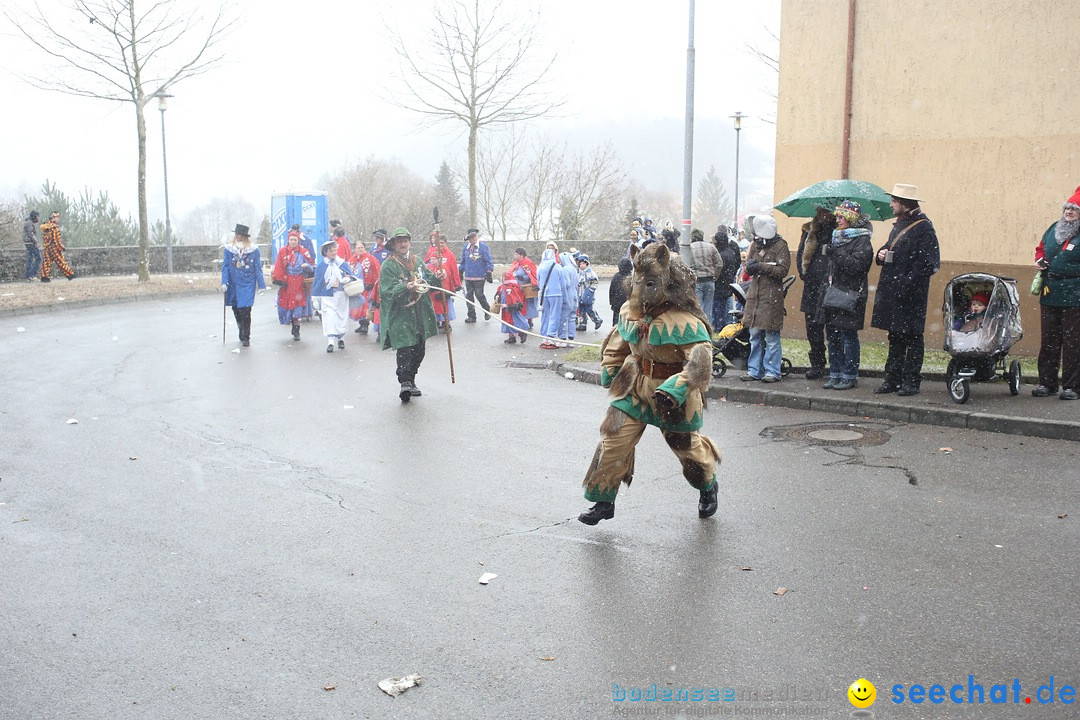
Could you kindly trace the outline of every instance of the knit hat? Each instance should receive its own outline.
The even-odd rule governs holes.
[[[697,228],[693,228],[691,232],[691,242],[704,242],[704,237],[703,232]]]
[[[1067,199],[1065,203],[1065,207],[1071,206],[1075,208],[1080,209],[1080,187],[1078,187],[1074,193]]]
[[[852,200],[844,200],[834,211],[834,215],[838,218],[846,219],[851,225],[855,225],[860,220],[862,212],[860,204]]]
[[[772,217],[766,216],[754,216],[752,222],[752,232],[755,237],[766,240],[776,237],[777,233],[777,226],[775,221]]]
[[[977,301],[981,303],[984,307],[988,305],[990,296],[987,292],[981,292],[976,293],[972,295],[969,302],[973,302]]]

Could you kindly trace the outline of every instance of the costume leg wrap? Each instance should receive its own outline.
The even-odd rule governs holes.
[[[634,465],[634,450],[644,431],[646,425],[613,407],[609,407],[608,414],[601,426],[601,440],[597,447],[591,464],[584,479],[585,499],[591,502],[615,502],[621,481],[629,485],[633,477]],[[612,414],[616,414],[622,418],[615,418]]]
[[[722,459],[722,455],[709,438],[695,431],[688,433],[663,432],[665,440],[680,461],[684,476],[691,486],[699,490],[710,490],[716,480],[716,470]]]

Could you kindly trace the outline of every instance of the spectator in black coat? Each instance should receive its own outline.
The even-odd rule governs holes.
[[[916,186],[897,183],[890,194],[893,211],[897,218],[886,245],[878,250],[874,260],[881,268],[870,326],[888,331],[889,350],[885,366],[885,382],[873,392],[880,394],[895,392],[904,396],[917,394],[920,390],[922,368],[924,357],[924,336],[930,280],[940,267],[940,251],[935,229],[920,207]]]
[[[618,327],[620,309],[627,299],[629,290],[629,280],[633,267],[632,262],[627,256],[618,261],[618,272],[613,276],[609,289],[609,301],[613,314],[613,326]]]
[[[803,284],[800,311],[804,314],[806,335],[809,345],[809,357],[810,367],[804,376],[811,380],[824,377],[826,362],[825,325],[816,320],[823,283],[827,277],[829,264],[826,255],[836,223],[832,208],[818,207],[814,218],[803,225],[796,260],[797,269]]]
[[[713,237],[714,242],[720,254],[723,264],[721,275],[716,284],[711,318],[714,328],[718,330],[734,321],[731,314],[734,309],[733,289],[729,286],[735,281],[736,274],[741,266],[741,252],[737,242],[729,238],[727,227],[721,225]]]

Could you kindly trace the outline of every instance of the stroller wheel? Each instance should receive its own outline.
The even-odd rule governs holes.
[[[1021,371],[1020,362],[1017,360],[1013,360],[1010,366],[1007,379],[1008,379],[1010,393],[1015,396],[1019,394],[1021,382]]]
[[[724,376],[727,370],[727,366],[725,362],[717,356],[714,356],[712,368],[712,374],[714,378],[719,378]]]
[[[970,397],[970,387],[969,380],[965,378],[955,377],[950,377],[948,384],[948,389],[951,399],[958,404],[965,404]]]
[[[792,369],[792,364],[790,360],[786,358],[782,358],[781,363],[781,377],[787,377],[791,373]]]

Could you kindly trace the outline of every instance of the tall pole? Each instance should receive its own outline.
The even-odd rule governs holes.
[[[744,116],[740,111],[736,111],[735,115],[731,116],[734,120],[734,126],[736,133],[735,181],[734,186],[734,227],[737,233],[739,228],[738,224],[739,210],[739,158],[740,142],[741,120]]]
[[[173,258],[171,238],[171,221],[169,203],[167,175],[166,138],[165,123],[165,112],[167,108],[166,99],[173,96],[162,92],[157,94],[161,118],[161,125],[164,183],[165,212],[166,216],[165,235],[167,259],[167,273],[173,273]]]
[[[692,193],[694,122],[694,81],[695,59],[694,38],[695,16],[695,0],[689,0],[689,33],[687,55],[684,155],[683,208],[682,231],[679,239],[680,257],[690,266],[691,260],[690,246]]]

